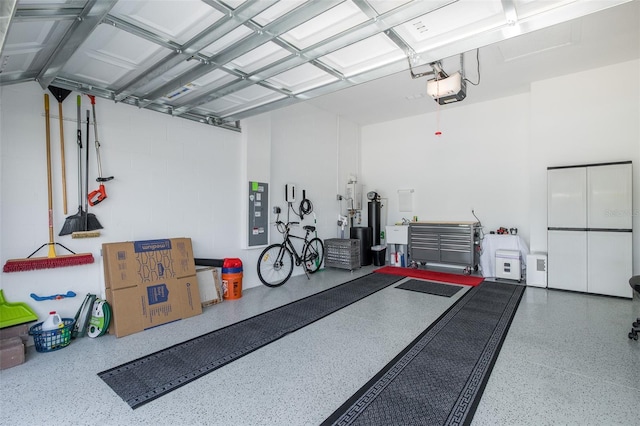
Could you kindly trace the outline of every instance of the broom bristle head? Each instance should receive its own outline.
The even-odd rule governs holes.
[[[82,238],[93,238],[98,237],[102,234],[98,231],[77,231],[79,232],[74,232],[72,233],[72,237],[73,239]]]
[[[81,253],[83,254],[63,255],[57,256],[53,258],[46,257],[15,259],[11,259],[6,262],[3,269],[3,272],[17,272],[34,270],[47,269],[71,266],[81,265],[94,263],[94,256],[90,253]]]

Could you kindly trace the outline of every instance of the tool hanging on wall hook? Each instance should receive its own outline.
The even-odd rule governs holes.
[[[88,194],[88,201],[91,206],[93,206],[103,201],[107,198],[106,188],[103,183],[114,179],[115,176],[103,177],[102,172],[100,152],[100,143],[98,139],[97,122],[95,104],[95,96],[91,95],[88,95],[91,101],[93,116],[94,134],[98,171],[98,178],[95,180],[100,183],[99,189]]]
[[[53,86],[48,86],[49,90],[58,101],[59,119],[60,145],[61,161],[62,183],[63,207],[63,212],[66,216],[68,212],[67,208],[66,173],[65,147],[64,138],[64,124],[62,103],[71,92],[71,90],[64,89]]]

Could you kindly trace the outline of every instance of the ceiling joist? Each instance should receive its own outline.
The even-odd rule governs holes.
[[[39,73],[37,79],[43,89],[47,88],[62,70],[66,63],[84,41],[102,21],[118,0],[90,0],[86,5],[76,20],[56,48],[53,54]]]

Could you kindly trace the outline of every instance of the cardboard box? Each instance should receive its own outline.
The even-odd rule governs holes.
[[[201,305],[204,307],[219,303],[223,301],[223,291],[218,268],[212,267],[198,267],[196,270],[198,281],[198,285],[200,293]]]
[[[190,238],[169,239],[103,244],[103,257],[105,276],[105,288],[106,298],[112,309],[112,320],[108,331],[118,337],[128,335],[171,322],[201,314],[202,309]]]
[[[121,337],[171,322],[201,314],[202,310],[196,276],[194,276],[147,284],[139,284],[135,286],[116,290],[110,289],[107,293],[107,300],[111,305],[113,312],[112,322],[110,327],[116,336]]]
[[[136,284],[157,282],[163,280],[196,275],[191,239],[187,238],[175,238],[173,239],[165,239],[112,243],[106,243],[102,245],[106,286],[113,290],[129,287]]]
[[[21,338],[17,336],[0,340],[0,369],[4,370],[5,369],[19,365],[25,362],[25,346]]]

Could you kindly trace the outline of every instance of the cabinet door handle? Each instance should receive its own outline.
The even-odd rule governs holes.
[[[470,250],[466,249],[459,249],[447,248],[441,247],[441,251],[455,252],[466,253],[470,253]]]

